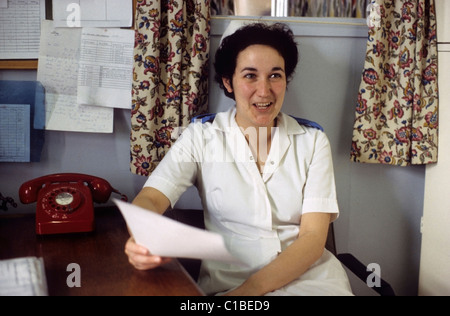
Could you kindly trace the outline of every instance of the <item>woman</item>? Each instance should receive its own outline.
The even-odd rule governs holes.
[[[324,248],[330,222],[337,218],[338,213],[330,146],[327,138],[321,130],[297,120],[281,112],[288,83],[294,72],[298,59],[298,50],[291,30],[282,24],[267,25],[256,23],[243,27],[223,39],[215,59],[216,78],[226,94],[236,101],[236,106],[229,110],[193,123],[188,127],[150,177],[133,203],[159,213],[174,205],[183,192],[191,185],[197,186],[204,207],[206,228],[222,235],[231,253],[246,263],[246,267],[213,261],[203,261],[198,282],[206,294],[247,295],[351,295],[351,289],[345,272],[337,259]],[[148,269],[160,266],[171,259],[154,256],[146,249],[138,245],[130,237],[125,250],[131,263],[138,269]]]

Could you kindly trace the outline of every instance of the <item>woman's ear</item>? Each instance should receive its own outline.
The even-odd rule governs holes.
[[[231,81],[229,78],[222,77],[222,81],[224,86],[226,89],[228,93],[233,93],[233,89]]]

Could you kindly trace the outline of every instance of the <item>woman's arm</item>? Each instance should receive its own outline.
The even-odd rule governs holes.
[[[158,190],[154,188],[150,187],[144,187],[138,194],[134,199],[132,203],[143,208],[153,211],[159,214],[163,214],[167,209],[170,205],[169,199],[162,193]]]
[[[324,249],[327,237],[330,220],[330,213],[307,213],[302,215],[298,238],[273,261],[251,276],[239,287],[226,294],[232,296],[238,296],[242,295],[249,296],[259,296],[278,289],[301,276],[315,262],[322,256]]]
[[[155,268],[170,261],[172,259],[152,255],[148,249],[136,243],[133,237],[130,237],[125,246],[125,253],[127,254],[129,261],[136,269],[145,270]],[[161,192],[151,187],[144,187],[135,198],[132,203],[146,209],[162,214],[165,212],[170,205],[169,199]]]

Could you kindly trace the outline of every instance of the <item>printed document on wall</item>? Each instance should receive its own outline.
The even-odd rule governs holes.
[[[42,28],[41,41],[37,80],[41,82],[46,91],[46,129],[53,130],[84,132],[113,133],[113,109],[109,108],[87,105],[81,105],[77,103],[77,92],[78,66],[80,53],[81,33],[81,28],[54,28],[52,21],[44,21]]]
[[[30,104],[0,104],[0,162],[30,162]]]
[[[39,52],[39,41],[41,25],[42,20],[45,20],[45,0],[0,0],[0,59],[37,59]]]
[[[134,30],[115,29],[83,28],[81,36],[81,46],[78,77],[78,104],[85,104],[109,107],[131,109],[131,98],[133,67]]]
[[[55,27],[70,27],[74,26],[83,27],[132,27],[133,7],[133,0],[53,0],[53,18]]]

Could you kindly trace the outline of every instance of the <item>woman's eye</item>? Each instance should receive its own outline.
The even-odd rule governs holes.
[[[256,77],[256,75],[254,74],[246,74],[244,77],[248,79],[252,79]]]
[[[272,78],[282,78],[282,75],[278,73],[274,73],[276,74],[273,74],[269,77]]]

